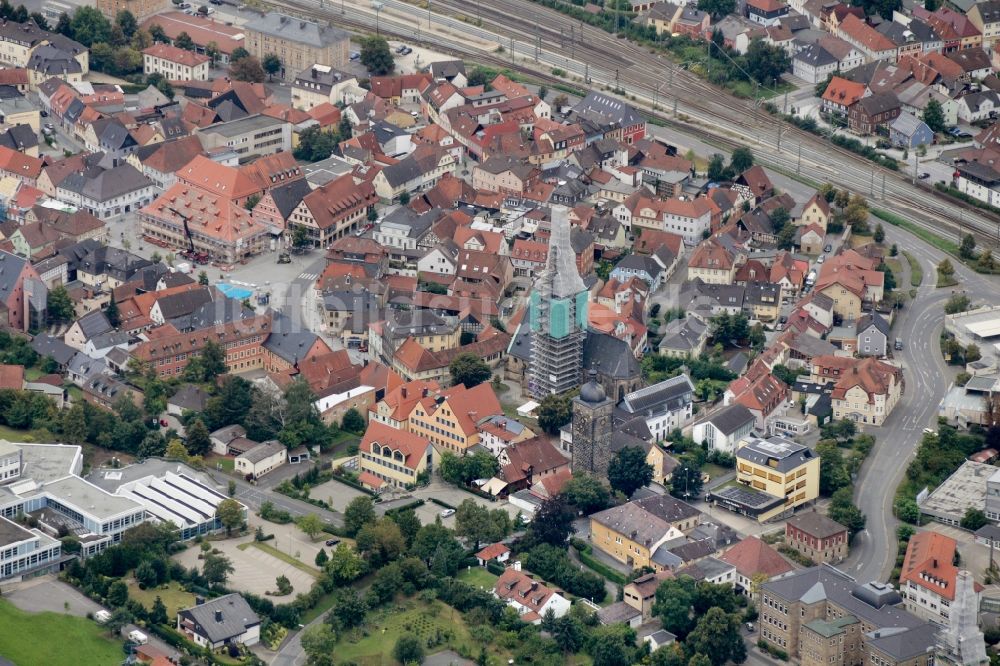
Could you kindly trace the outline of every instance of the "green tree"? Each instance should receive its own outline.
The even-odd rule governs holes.
[[[203,270],[198,273],[198,285],[209,286],[209,279],[208,275],[206,271]]]
[[[365,430],[366,424],[364,418],[358,410],[354,408],[349,408],[345,413],[341,423],[341,428],[346,431],[354,433],[361,433]]]
[[[670,494],[675,497],[685,499],[699,496],[703,484],[701,472],[699,468],[689,462],[685,462],[675,469],[672,475],[670,489]]]
[[[299,135],[299,142],[293,152],[296,159],[313,162],[327,159],[332,155],[337,146],[339,137],[335,134],[316,125],[303,130]]]
[[[96,43],[109,43],[111,36],[111,23],[101,12],[94,7],[86,6],[79,6],[74,13],[70,23],[70,29],[73,39],[88,47],[92,46]]]
[[[424,650],[422,642],[416,637],[412,635],[402,635],[397,640],[393,648],[393,657],[402,664],[421,664],[424,658]]]
[[[634,492],[640,488],[647,486],[653,479],[653,467],[646,462],[646,452],[639,447],[627,446],[618,451],[611,460],[608,467],[608,478],[612,488],[620,492],[627,498],[631,497]]]
[[[505,536],[494,520],[490,510],[471,499],[466,499],[457,507],[455,517],[455,530],[456,534],[473,542],[473,550],[478,551],[481,543],[497,541]]]
[[[317,567],[324,570],[326,564],[329,560],[329,557],[327,553],[324,548],[320,548],[315,557],[314,562]]]
[[[944,312],[947,314],[955,314],[967,311],[971,306],[971,302],[968,296],[963,293],[955,293],[947,300],[944,306]]]
[[[47,316],[49,323],[60,323],[72,320],[74,315],[74,311],[73,304],[65,287],[60,284],[49,291],[47,299]]]
[[[149,561],[143,561],[134,569],[134,576],[136,580],[142,588],[155,587],[159,582],[157,571]]]
[[[779,249],[790,250],[794,250],[798,227],[795,225],[788,224],[781,229],[777,236],[777,242]]]
[[[121,324],[120,311],[113,297],[104,310],[105,315],[112,327],[116,328]]]
[[[202,574],[208,583],[223,585],[234,570],[231,561],[225,555],[211,551],[207,551],[204,556],[202,570]]]
[[[962,238],[959,249],[960,256],[966,259],[972,259],[975,255],[976,242],[972,234],[965,234]]]
[[[197,47],[190,35],[187,32],[183,31],[173,40],[173,45],[178,48],[189,51],[195,51]]]
[[[900,498],[895,502],[894,507],[896,517],[900,520],[911,523],[917,523],[920,518],[920,509],[916,502],[910,498]]]
[[[116,14],[115,25],[121,29],[126,40],[131,41],[138,30],[138,23],[134,15],[129,10],[121,10]]]
[[[492,372],[489,366],[478,355],[471,353],[462,353],[455,357],[448,368],[454,385],[464,384],[466,388],[472,388],[489,380]]]
[[[678,578],[664,580],[657,589],[654,600],[652,611],[661,620],[663,628],[682,639],[689,633],[694,626],[694,621],[692,610],[696,594],[694,580],[687,576],[682,576]]]
[[[769,216],[772,226],[776,233],[779,233],[783,230],[790,220],[790,216],[787,210],[783,207],[779,207],[772,211]]]
[[[210,452],[212,445],[209,431],[202,420],[196,417],[189,425],[187,429],[187,433],[186,448],[189,455],[205,455]]]
[[[345,543],[340,543],[331,553],[330,558],[326,565],[325,570],[337,585],[345,585],[359,578],[365,572],[365,564],[363,560],[351,546]]]
[[[166,625],[169,621],[166,607],[159,595],[156,595],[149,614],[149,622],[153,625]]]
[[[876,243],[881,244],[885,241],[885,232],[884,228],[880,222],[876,227],[874,234],[873,239]]]
[[[851,487],[843,487],[832,494],[828,512],[828,516],[848,528],[851,538],[865,527],[866,517],[853,503]]]
[[[299,517],[296,521],[296,523],[300,530],[308,536],[311,541],[315,540],[316,536],[323,532],[323,521],[315,514],[311,513]]]
[[[606,508],[610,499],[610,494],[605,484],[593,476],[585,473],[576,473],[562,487],[561,495],[578,510],[587,515]]]
[[[265,73],[261,64],[257,58],[249,55],[238,60],[231,60],[230,69],[230,75],[234,80],[256,83],[260,83],[264,81]]]
[[[283,69],[283,64],[281,60],[277,55],[272,53],[265,55],[261,65],[268,76],[268,81],[272,80],[274,74],[278,73]]]
[[[70,18],[66,12],[62,12],[57,21],[54,31],[59,34],[72,38],[72,27]]]
[[[635,654],[636,631],[625,624],[614,624],[593,628],[587,647],[587,652],[591,655],[594,666],[617,666],[636,663]]]
[[[950,277],[954,274],[955,270],[949,259],[945,258],[937,265],[937,272],[941,275],[946,277]]]
[[[720,182],[728,179],[728,173],[726,169],[723,155],[716,153],[710,157],[707,167],[707,178],[711,181]]]
[[[234,49],[230,55],[230,62],[233,63],[237,62],[245,58],[250,56],[250,54],[244,47],[238,47]]]
[[[945,117],[941,103],[935,99],[930,99],[925,106],[922,115],[923,120],[933,132],[938,133],[945,131],[946,127]]]
[[[749,148],[741,146],[733,150],[730,160],[730,167],[736,175],[741,174],[748,169],[754,164],[754,158],[752,152]]]
[[[376,515],[373,502],[370,497],[363,495],[355,498],[346,506],[344,513],[344,524],[347,535],[351,537],[355,536],[366,524],[373,523],[376,519]]]
[[[572,522],[574,518],[574,514],[565,499],[560,494],[542,502],[529,526],[524,540],[526,544],[532,546],[544,544],[560,547],[564,546],[572,531]]]
[[[369,36],[361,41],[360,60],[371,75],[378,76],[390,74],[394,68],[394,59],[388,43],[384,38],[376,36]]]
[[[756,38],[751,42],[746,55],[746,68],[751,77],[761,85],[770,86],[777,84],[782,74],[789,69],[790,59],[783,47],[769,44],[762,39]]]
[[[287,576],[281,575],[276,577],[276,585],[277,593],[282,596],[288,595],[293,591],[293,587]]]
[[[546,432],[552,435],[557,435],[562,427],[572,420],[572,404],[569,396],[549,394],[542,399],[537,409],[538,417],[538,425]]]
[[[360,529],[356,536],[356,547],[366,558],[372,568],[377,569],[382,566],[401,557],[406,551],[406,542],[397,524],[389,518],[382,517],[374,523],[369,523]]]
[[[697,7],[701,10],[706,12],[711,15],[713,19],[718,19],[733,13],[736,7],[736,0],[698,0]]]
[[[300,639],[303,651],[307,654],[307,666],[332,666],[336,663],[333,656],[337,641],[337,636],[328,623],[319,623],[306,628],[302,633]]]
[[[713,666],[724,666],[729,660],[739,664],[746,659],[745,644],[740,632],[740,623],[737,615],[729,613],[718,607],[713,607],[701,616],[696,626],[685,639],[685,648],[694,653],[708,655]]]
[[[414,510],[410,509],[406,509],[401,511],[395,511],[389,514],[391,518],[399,527],[406,541],[408,548],[411,547],[414,540],[422,525]]]
[[[974,532],[989,523],[988,519],[983,511],[977,508],[972,507],[968,507],[965,512],[960,522],[960,526],[964,529]]]
[[[220,51],[218,45],[215,41],[209,41],[205,47],[205,55],[211,59],[211,67],[216,67],[220,57]]]
[[[840,450],[835,441],[831,440],[823,440],[816,444],[816,454],[820,456],[820,493],[826,496],[830,496],[839,489],[849,485],[851,480]]]
[[[125,605],[128,600],[128,589],[126,583],[120,580],[116,580],[108,587],[107,598],[107,603],[113,607],[120,607]]]
[[[442,478],[446,481],[460,486],[469,484],[476,479],[487,479],[495,475],[499,470],[499,464],[496,458],[486,451],[479,451],[470,455],[458,456],[450,452],[446,452],[442,455],[439,467]]]
[[[204,346],[199,357],[201,368],[203,375],[203,381],[209,382],[213,381],[217,377],[226,373],[228,369],[226,362],[225,352],[221,345],[211,340],[209,340]]]
[[[231,534],[233,530],[239,527],[243,524],[243,508],[241,504],[234,499],[228,498],[219,503],[217,507],[216,514],[221,523],[226,530],[227,536]]]
[[[167,445],[164,456],[168,460],[175,460],[185,462],[188,460],[189,456],[187,449],[179,439],[172,439]]]
[[[82,444],[86,441],[88,433],[88,428],[84,408],[81,403],[74,403],[70,409],[63,411],[62,416],[62,424],[61,428],[64,440],[73,444]]]

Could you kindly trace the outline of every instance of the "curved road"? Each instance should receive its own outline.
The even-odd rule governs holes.
[[[888,242],[895,242],[918,260],[923,268],[923,281],[916,298],[902,310],[890,335],[904,338],[904,350],[895,355],[904,365],[905,393],[884,426],[864,430],[876,437],[876,444],[861,470],[855,489],[855,502],[868,519],[866,528],[854,538],[850,555],[840,568],[861,582],[887,579],[891,574],[896,558],[895,532],[897,523],[892,511],[895,489],[903,478],[925,428],[936,422],[940,402],[950,385],[955,369],[949,369],[943,360],[938,343],[944,320],[943,305],[954,290],[965,290],[974,302],[995,300],[997,280],[976,273],[953,260],[960,285],[952,289],[935,289],[936,267],[943,254],[906,232],[891,227],[886,230]]]

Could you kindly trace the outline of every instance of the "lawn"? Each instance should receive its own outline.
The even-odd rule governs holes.
[[[231,457],[226,457],[214,455],[208,458],[206,462],[208,467],[214,467],[230,473],[234,471],[235,460]]]
[[[41,664],[48,666],[76,666],[80,664],[119,664],[124,658],[120,641],[111,640],[100,626],[88,619],[49,612],[33,614],[23,612],[5,600],[0,600],[0,654],[18,666]]]
[[[360,635],[346,634],[334,648],[339,663],[354,661],[361,666],[378,666],[394,662],[392,651],[398,639],[404,635],[415,636],[422,641],[428,654],[447,649],[456,649],[461,645],[467,646],[473,654],[478,654],[481,646],[472,639],[461,613],[439,601],[428,603],[412,597],[370,614],[364,630]],[[488,652],[505,663],[510,655],[492,643],[486,647]],[[428,639],[439,643],[433,647],[427,646]],[[360,640],[351,640],[358,636]]]
[[[156,597],[159,596],[166,607],[168,617],[174,618],[178,610],[195,605],[195,595],[182,589],[178,582],[171,582],[166,589],[150,588],[143,590],[139,588],[138,584],[133,578],[128,581],[129,596],[143,605],[147,610],[151,609]]]
[[[482,587],[488,590],[493,589],[499,577],[489,572],[485,567],[471,567],[471,568],[463,570],[457,575],[457,579],[467,583],[476,587]]]
[[[278,559],[283,561],[304,572],[314,577],[318,576],[319,573],[316,568],[309,566],[297,559],[271,546],[264,542],[252,541],[236,546],[239,550],[245,550],[250,547],[254,547]]]

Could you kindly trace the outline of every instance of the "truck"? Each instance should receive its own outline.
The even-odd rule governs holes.
[[[148,641],[148,636],[144,633],[138,630],[132,630],[128,635],[128,640],[138,645],[145,645]]]

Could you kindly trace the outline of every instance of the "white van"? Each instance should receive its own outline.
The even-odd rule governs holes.
[[[132,630],[128,635],[128,639],[134,643],[140,645],[145,645],[148,641],[148,636],[144,633],[138,630]]]

